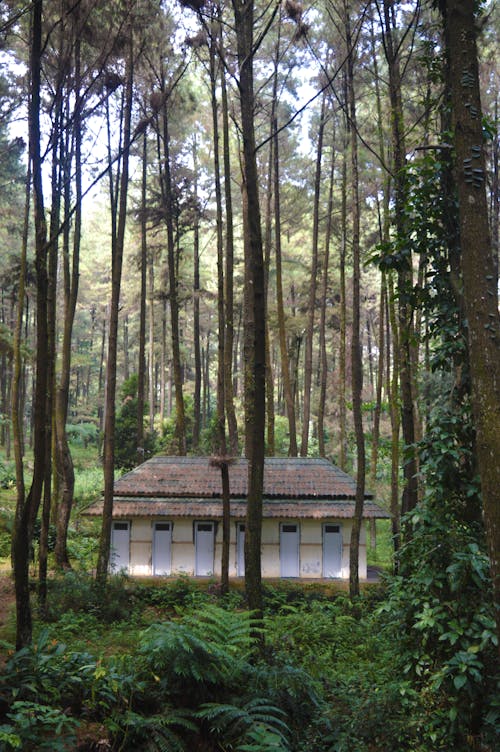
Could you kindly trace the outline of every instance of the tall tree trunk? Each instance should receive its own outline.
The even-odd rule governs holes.
[[[342,470],[347,471],[347,426],[346,403],[346,372],[347,344],[346,340],[347,328],[346,262],[347,252],[347,147],[347,143],[345,141],[343,151],[341,189],[341,244],[339,264],[340,292],[339,370],[338,389],[339,421],[339,457],[338,464]]]
[[[202,380],[200,334],[200,263],[199,259],[200,243],[200,227],[198,207],[198,172],[197,139],[195,134],[193,141],[194,185],[195,215],[193,231],[193,333],[194,355],[194,377],[193,416],[193,449],[196,453],[199,449],[201,425],[201,384]]]
[[[365,490],[365,447],[362,414],[362,393],[363,379],[360,328],[360,283],[361,279],[360,260],[360,217],[357,126],[354,80],[354,52],[351,33],[350,8],[344,4],[347,52],[347,101],[351,140],[351,201],[353,276],[353,298],[352,302],[353,314],[351,352],[352,374],[352,393],[353,417],[357,454],[356,493],[350,544],[350,566],[349,589],[351,598],[359,595],[359,550]]]
[[[47,274],[47,341],[46,364],[47,373],[46,414],[45,474],[39,545],[39,567],[38,600],[39,611],[44,619],[46,615],[48,553],[48,541],[51,505],[52,463],[55,374],[56,342],[56,295],[62,185],[62,162],[65,158],[66,145],[62,130],[63,98],[63,83],[64,71],[59,69],[55,86],[54,113],[52,129],[52,153],[50,225]],[[60,53],[64,49],[61,42]]]
[[[370,485],[373,490],[376,481],[378,458],[380,427],[382,392],[384,377],[385,351],[385,316],[387,291],[384,274],[382,276],[380,293],[379,312],[378,362],[377,366],[375,396],[375,404],[373,416],[372,443],[371,449],[370,472]]]
[[[222,507],[223,515],[222,534],[221,577],[221,594],[226,594],[229,589],[230,516],[230,493],[225,424],[225,346],[224,253],[222,203],[222,194],[220,169],[218,105],[216,95],[217,77],[216,54],[217,36],[210,38],[210,74],[213,138],[214,160],[214,176],[216,207],[217,245],[217,277],[218,349],[217,372],[217,452],[218,458],[212,461],[220,468],[221,474]],[[220,23],[220,18],[217,18],[217,27]]]
[[[408,299],[408,289],[412,282],[411,254],[402,259],[398,273],[398,288],[399,302],[398,313],[399,325],[401,410],[402,414],[401,422],[406,450],[406,457],[403,468],[405,482],[402,500],[402,510],[403,514],[412,510],[418,502],[417,460],[415,450],[416,431],[415,398],[415,380],[413,374],[414,360],[412,350],[413,324],[411,306]],[[384,0],[383,13],[383,28],[384,48],[389,72],[389,92],[391,109],[392,145],[395,180],[395,219],[397,234],[402,241],[406,238],[406,222],[405,217],[406,183],[404,174],[405,152],[403,113],[398,48],[395,44],[394,35],[395,18],[393,3],[389,0]]]
[[[226,227],[225,245],[226,253],[224,301],[225,299],[225,346],[224,350],[225,366],[224,382],[225,386],[225,407],[228,430],[229,447],[231,455],[236,456],[239,451],[238,429],[234,401],[233,378],[233,369],[232,364],[234,349],[234,234],[233,207],[231,183],[231,171],[228,100],[224,66],[220,67],[223,138],[224,188]]]
[[[179,455],[186,455],[186,436],[182,370],[180,345],[179,318],[178,280],[174,228],[174,217],[175,211],[171,172],[168,95],[166,91],[163,91],[164,103],[162,111],[163,123],[163,160],[167,239],[168,263],[168,280],[172,353],[172,361],[175,396],[175,436],[176,450]]]
[[[396,309],[394,283],[390,273],[386,279],[388,285],[387,335],[387,382],[391,423],[391,499],[390,503],[391,515],[392,537],[395,556],[395,570],[399,569],[397,555],[400,548],[401,520],[401,511],[399,495],[399,472],[401,416],[399,402],[400,347],[399,342],[399,324]],[[390,337],[392,332],[392,362],[391,364]]]
[[[248,490],[245,541],[245,583],[249,608],[258,615],[262,613],[261,561],[262,494],[263,496],[266,373],[265,350],[266,315],[263,246],[261,229],[254,124],[253,42],[254,0],[233,0],[237,44],[239,75],[239,89],[243,151],[243,205],[245,264],[245,393],[246,455],[248,459]]]
[[[35,259],[37,290],[37,302],[36,315],[37,327],[34,406],[34,467],[31,487],[27,497],[21,496],[22,483],[18,493],[12,543],[12,555],[16,600],[16,648],[21,649],[32,641],[32,620],[29,593],[29,557],[33,526],[40,504],[45,476],[46,443],[47,337],[47,256],[48,249],[42,182],[42,160],[40,146],[40,97],[42,42],[42,18],[43,4],[40,0],[33,5],[32,16],[30,63],[31,86],[29,108],[29,152],[33,184],[33,202],[35,233]],[[15,466],[23,464],[19,458]]]
[[[468,327],[474,420],[476,431],[476,452],[480,474],[485,526],[497,614],[500,604],[500,467],[498,460],[500,453],[500,323],[495,267],[489,230],[485,184],[485,157],[482,131],[480,94],[474,4],[473,0],[444,0],[441,6],[443,12],[446,50],[449,60],[455,155],[455,169],[458,192],[460,234],[464,296]],[[500,619],[497,615],[497,631],[500,645]]]
[[[155,319],[154,296],[154,260],[152,253],[148,261],[148,300],[149,306],[148,327],[149,331],[148,352],[148,374],[149,396],[149,428],[150,432],[154,432],[154,420],[156,405],[156,394],[155,361]]]
[[[128,47],[126,63],[123,126],[121,168],[119,189],[117,193],[118,203],[118,213],[113,223],[112,248],[112,281],[108,339],[108,351],[106,377],[104,440],[104,490],[103,513],[96,573],[96,580],[101,586],[106,583],[110,558],[110,554],[113,501],[115,447],[115,425],[116,411],[115,407],[117,364],[117,351],[119,308],[122,268],[126,224],[131,126],[134,69],[133,64],[133,40],[131,26],[127,23],[128,37]]]
[[[313,366],[313,345],[318,265],[319,223],[321,176],[324,128],[325,124],[326,100],[327,95],[325,90],[322,99],[317,145],[314,190],[312,246],[310,282],[308,304],[308,320],[306,332],[304,355],[304,382],[302,430],[300,454],[303,458],[307,456],[311,409],[312,372]]]
[[[318,405],[318,437],[319,453],[321,457],[326,457],[324,420],[327,390],[327,381],[328,367],[326,341],[326,315],[328,287],[330,247],[332,231],[333,211],[333,194],[335,167],[335,128],[333,128],[332,148],[330,170],[327,215],[327,221],[325,237],[325,247],[323,259],[319,334],[320,342],[320,391]]]
[[[147,132],[144,130],[143,139],[142,168],[141,199],[141,252],[140,269],[141,281],[140,292],[139,335],[138,371],[137,394],[137,455],[136,460],[139,465],[145,460],[144,433],[145,393],[146,381],[146,313],[147,283],[148,262],[146,217],[147,205]]]
[[[77,30],[75,41],[75,85],[76,101],[73,116],[74,127],[72,133],[74,141],[74,183],[75,197],[72,264],[70,268],[69,249],[69,209],[70,198],[68,189],[65,200],[65,214],[66,226],[63,247],[63,256],[64,318],[60,373],[56,396],[55,423],[58,473],[61,477],[61,494],[56,522],[55,560],[58,566],[65,568],[70,565],[67,549],[67,535],[73,500],[75,480],[73,462],[69,446],[66,430],[70,386],[72,337],[78,293],[79,279],[79,265],[82,217],[82,179],[81,148],[82,144],[81,123],[82,118],[80,41]],[[66,183],[71,171],[71,161],[68,162]]]
[[[282,263],[281,228],[280,187],[279,156],[279,143],[277,121],[275,118],[274,125],[274,194],[275,238],[276,294],[279,338],[283,387],[289,430],[289,444],[288,455],[295,458],[298,452],[294,397],[290,375],[290,366],[286,330],[283,294]]]

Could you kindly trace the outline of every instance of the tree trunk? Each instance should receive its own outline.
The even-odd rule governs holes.
[[[359,550],[365,490],[365,447],[362,414],[362,395],[363,377],[360,332],[360,215],[356,107],[354,83],[354,51],[352,44],[350,21],[350,10],[345,3],[345,26],[347,50],[347,101],[351,140],[351,203],[352,233],[353,283],[353,298],[352,302],[353,314],[351,349],[353,417],[357,454],[356,493],[350,544],[350,565],[349,590],[351,598],[359,595]]]
[[[149,331],[148,354],[148,374],[149,396],[149,428],[150,432],[154,432],[154,420],[156,405],[156,393],[155,360],[155,321],[154,298],[154,260],[152,253],[148,261],[148,300],[149,306],[148,327]]]
[[[62,100],[64,71],[60,69],[56,80],[54,103],[54,120],[52,126],[52,152],[50,233],[48,253],[47,280],[47,328],[46,375],[47,382],[46,397],[45,472],[39,546],[38,608],[43,619],[46,615],[48,552],[48,541],[51,505],[52,477],[52,462],[55,378],[56,338],[56,295],[62,185],[62,162],[65,158],[66,145],[62,132]]]
[[[245,583],[249,608],[259,617],[262,613],[261,561],[262,493],[263,495],[265,416],[265,380],[266,374],[265,351],[266,314],[263,247],[261,230],[254,125],[253,45],[254,5],[253,0],[233,0],[233,6],[237,41],[239,76],[239,89],[243,151],[243,207],[245,262],[245,392],[246,453],[248,460],[248,489],[245,537]]]
[[[222,529],[221,582],[221,593],[226,594],[229,589],[230,516],[230,492],[226,442],[225,419],[225,346],[224,253],[222,205],[222,194],[220,172],[218,106],[216,95],[216,89],[218,77],[216,67],[216,52],[217,38],[210,37],[210,74],[213,138],[214,160],[214,174],[216,209],[217,243],[217,281],[218,293],[217,297],[218,331],[217,390],[217,452],[219,459],[213,461],[220,467],[221,475],[223,522]]]
[[[48,248],[42,184],[42,160],[40,146],[40,89],[42,46],[42,4],[41,0],[33,5],[30,65],[31,88],[29,107],[29,152],[33,183],[33,202],[35,233],[35,259],[37,290],[37,308],[36,313],[37,327],[34,408],[34,467],[31,487],[26,499],[21,492],[24,488],[22,480],[18,491],[12,543],[12,559],[14,574],[16,601],[16,648],[20,649],[30,643],[32,638],[32,620],[29,593],[29,557],[33,526],[40,504],[45,476],[46,442],[46,399],[47,377],[46,365],[47,345],[47,256]],[[22,459],[18,457],[16,463],[17,471],[22,470]],[[14,412],[19,405],[14,404]]]
[[[194,185],[195,217],[193,231],[193,333],[194,355],[194,384],[193,407],[193,451],[198,451],[200,441],[201,419],[201,384],[202,380],[200,336],[200,263],[199,259],[200,243],[200,228],[198,206],[198,174],[197,139],[195,134],[193,141]]]
[[[305,458],[308,453],[308,443],[311,408],[311,401],[313,358],[313,344],[316,298],[316,289],[318,269],[319,219],[320,203],[321,173],[326,104],[326,90],[322,99],[317,148],[314,190],[312,251],[311,262],[311,271],[308,304],[308,320],[306,332],[304,355],[304,382],[302,430],[300,455]]]
[[[416,438],[415,429],[416,424],[415,405],[415,381],[413,375],[412,337],[413,333],[412,311],[408,298],[408,290],[412,283],[412,271],[411,254],[409,250],[407,255],[401,260],[398,272],[398,283],[399,305],[398,311],[399,327],[399,352],[401,404],[402,415],[401,422],[406,450],[406,457],[403,468],[405,482],[402,500],[402,514],[407,513],[415,507],[418,501],[417,459],[414,447]],[[406,222],[405,217],[406,185],[404,173],[405,155],[404,128],[398,50],[394,43],[393,34],[394,22],[394,9],[390,0],[384,0],[384,48],[388,65],[391,114],[393,160],[395,179],[395,223],[398,237],[403,243],[406,239]]]
[[[75,199],[72,266],[70,270],[69,247],[69,238],[66,229],[63,246],[64,310],[63,336],[61,350],[60,376],[56,394],[55,423],[58,473],[61,477],[61,492],[56,523],[55,559],[58,566],[65,568],[70,566],[67,548],[67,535],[73,500],[75,479],[73,463],[66,432],[71,370],[71,346],[79,283],[79,265],[82,217],[82,176],[81,153],[82,138],[81,129],[82,103],[80,91],[81,85],[80,62],[80,42],[77,31],[75,42],[75,80],[74,85],[77,98],[73,115],[74,126],[73,130],[75,163],[74,167]],[[69,207],[70,197],[68,188],[65,200],[65,214],[66,226],[69,232]],[[68,177],[71,172],[71,159],[66,170]]]
[[[108,354],[106,374],[104,441],[104,489],[103,514],[96,573],[96,580],[101,586],[106,583],[110,558],[111,533],[113,506],[114,468],[115,450],[115,419],[116,415],[115,404],[117,368],[117,346],[120,292],[127,209],[127,202],[133,87],[133,46],[132,29],[128,25],[128,53],[126,62],[123,127],[121,169],[119,190],[117,194],[118,202],[118,214],[112,221],[113,228],[112,243],[112,281],[108,339]]]
[[[335,168],[335,127],[333,133],[329,185],[327,216],[327,223],[325,237],[325,247],[323,261],[319,334],[320,342],[320,391],[318,405],[318,439],[319,453],[321,457],[326,457],[324,420],[327,391],[327,385],[328,367],[326,341],[326,313],[328,288],[330,247],[332,231],[333,203],[333,192]]]
[[[339,264],[340,290],[340,326],[338,396],[339,414],[339,455],[338,464],[342,470],[347,471],[347,427],[346,404],[346,360],[347,356],[346,347],[347,314],[346,285],[347,228],[347,143],[344,142],[342,168],[341,201],[341,231],[342,237]]]
[[[224,294],[225,306],[225,346],[224,350],[225,364],[224,380],[225,384],[225,408],[228,427],[229,447],[231,455],[236,456],[239,451],[238,429],[234,403],[233,374],[232,362],[234,349],[234,245],[233,210],[231,182],[231,171],[228,100],[224,66],[220,67],[223,138],[224,188],[226,227],[225,247],[226,251],[225,282]]]
[[[460,234],[464,296],[468,327],[474,420],[476,431],[476,452],[480,474],[485,526],[496,607],[500,607],[500,466],[498,460],[500,453],[500,322],[495,268],[489,231],[485,182],[485,157],[483,141],[474,4],[473,0],[446,0],[442,3],[446,49],[449,60],[455,155],[455,170],[458,193]],[[497,617],[497,630],[500,644],[500,618]]]
[[[174,231],[174,200],[172,186],[170,148],[168,98],[166,91],[163,91],[164,103],[162,112],[163,120],[163,159],[167,238],[168,264],[168,286],[169,292],[172,357],[175,397],[175,434],[176,452],[180,455],[186,455],[186,440],[185,419],[179,326],[178,276],[177,271]]]
[[[280,192],[279,151],[279,143],[277,122],[275,119],[274,126],[274,189],[275,239],[276,293],[279,337],[283,387],[289,430],[289,444],[288,455],[295,458],[298,452],[296,423],[294,399],[290,374],[290,366],[287,341],[283,293],[282,268],[281,225]]]
[[[146,222],[147,200],[147,132],[145,131],[143,137],[141,200],[141,254],[140,267],[141,281],[140,292],[139,335],[138,371],[137,392],[137,453],[136,462],[140,464],[145,461],[144,434],[145,392],[146,380],[146,309],[148,258],[147,249],[147,231]]]

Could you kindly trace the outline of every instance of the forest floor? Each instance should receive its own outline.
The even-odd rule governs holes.
[[[14,584],[10,575],[0,575],[0,631],[5,626],[15,602]]]
[[[6,574],[0,574],[0,635],[4,635],[11,620],[15,609],[15,593],[13,580],[11,576]],[[0,670],[4,664],[7,657],[6,651],[4,649],[0,649]]]

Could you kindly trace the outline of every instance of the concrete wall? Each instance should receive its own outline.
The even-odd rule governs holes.
[[[326,522],[340,525],[342,533],[342,578],[349,578],[349,546],[352,520],[340,520],[332,518],[325,520],[264,519],[262,530],[262,577],[267,578],[277,578],[281,576],[280,559],[280,523],[298,523],[300,536],[299,553],[299,578],[310,579],[323,578],[323,557],[322,552],[323,526]],[[171,558],[171,574],[194,574],[195,565],[194,520],[187,518],[133,518],[130,522],[130,574],[141,576],[152,575],[152,545],[154,522],[172,521]],[[222,539],[222,523],[218,520],[216,527],[214,562],[214,576],[220,576],[220,570]],[[230,577],[236,577],[237,570],[236,521],[231,522],[230,561]],[[361,580],[367,577],[365,526],[362,525],[359,561],[359,572]]]

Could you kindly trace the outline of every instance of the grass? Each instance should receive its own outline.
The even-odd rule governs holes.
[[[378,567],[386,571],[391,571],[392,567],[394,549],[393,548],[392,537],[391,520],[385,519],[380,519],[376,521],[376,545],[373,549],[370,545],[370,537],[367,525],[367,561],[368,565]]]

